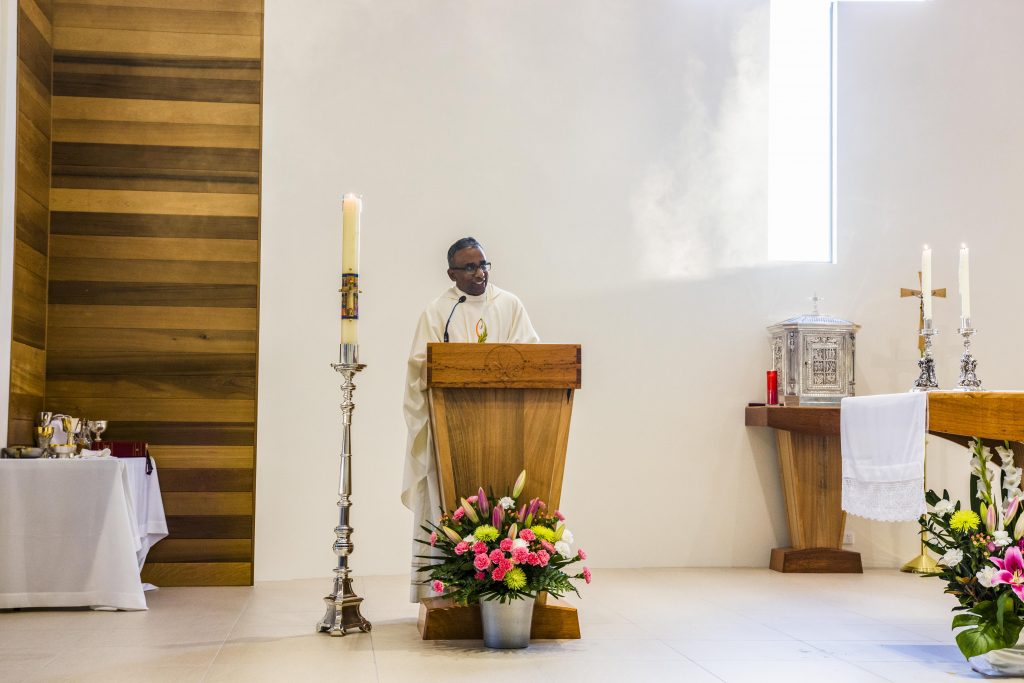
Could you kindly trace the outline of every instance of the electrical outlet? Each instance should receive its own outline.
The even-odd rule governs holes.
[[[843,545],[853,545],[855,540],[854,531],[845,531],[843,535]]]

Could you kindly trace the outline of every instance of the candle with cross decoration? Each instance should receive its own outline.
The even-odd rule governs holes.
[[[901,288],[900,293],[901,298],[916,297],[919,299],[919,331],[925,328],[924,319],[924,298],[922,288],[922,274],[919,270],[918,274],[919,282],[919,288],[915,289]],[[947,298],[947,288],[931,289],[931,297]],[[925,341],[923,335],[919,340],[919,350],[921,355],[924,355],[925,347]]]

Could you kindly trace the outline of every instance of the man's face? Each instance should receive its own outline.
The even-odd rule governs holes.
[[[475,296],[481,295],[485,292],[488,281],[489,264],[482,250],[476,247],[468,247],[455,252],[452,261],[452,266],[447,271],[449,278],[456,283],[457,288],[467,294]],[[473,269],[467,271],[467,266]]]

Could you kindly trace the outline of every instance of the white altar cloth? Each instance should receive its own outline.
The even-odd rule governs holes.
[[[72,459],[44,459],[40,460],[0,460],[0,608],[37,607],[105,606],[134,610],[147,608],[139,571],[149,547],[167,533],[156,473],[145,475],[145,459],[76,460]]]
[[[927,433],[928,397],[926,392],[905,393],[843,398],[841,403],[842,509],[851,514],[881,521],[913,521],[925,513],[924,474],[925,438]]]

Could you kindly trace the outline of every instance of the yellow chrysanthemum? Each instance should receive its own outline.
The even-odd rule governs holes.
[[[513,567],[506,573],[504,581],[507,587],[513,590],[521,590],[527,585],[526,576],[523,570],[518,567]]]
[[[478,541],[490,542],[496,540],[498,537],[499,532],[496,528],[490,525],[482,525],[475,528],[473,535]]]
[[[554,541],[555,534],[553,530],[547,527],[539,525],[534,525],[531,529],[537,538],[553,543]]]
[[[958,531],[963,532],[974,531],[980,526],[981,520],[979,516],[972,510],[960,510],[952,514],[950,521],[950,527]]]

